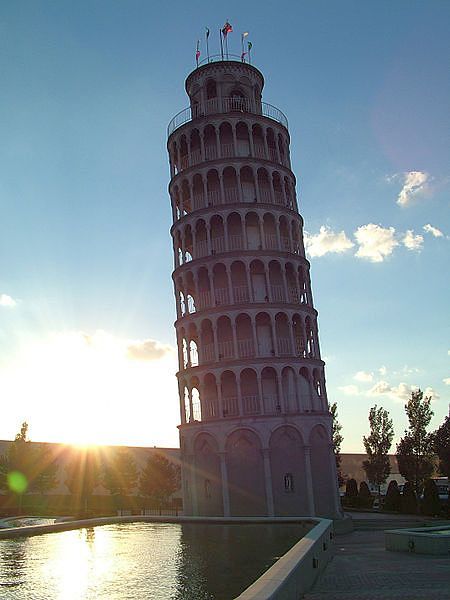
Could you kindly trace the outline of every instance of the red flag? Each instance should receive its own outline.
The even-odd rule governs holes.
[[[222,29],[222,33],[225,39],[228,33],[233,31],[231,24],[227,21],[223,27]]]

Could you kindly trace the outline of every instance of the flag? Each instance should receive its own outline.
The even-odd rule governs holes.
[[[241,62],[245,62],[245,57],[247,54],[247,52],[242,52],[241,57]]]
[[[223,27],[222,29],[222,33],[225,38],[226,38],[227,34],[233,31],[231,24],[227,21]]]
[[[242,33],[242,39],[243,39],[249,35],[249,32],[246,32]]]
[[[252,42],[248,42],[248,51],[250,52],[252,48]]]
[[[206,29],[206,39],[208,39],[210,34],[210,31],[208,27],[204,28]]]
[[[197,43],[196,52],[195,58],[198,65],[198,61],[201,53],[200,54],[199,45],[200,41],[198,39]]]

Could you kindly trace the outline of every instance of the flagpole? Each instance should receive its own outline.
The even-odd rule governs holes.
[[[207,59],[208,64],[209,62],[209,30],[207,27],[206,32],[206,41]]]
[[[224,59],[223,44],[222,35],[222,31],[219,27],[220,42],[221,46],[221,54],[222,62]]]

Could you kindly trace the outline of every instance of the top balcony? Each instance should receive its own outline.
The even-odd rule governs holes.
[[[288,121],[283,112],[274,106],[264,102],[256,102],[246,98],[236,97],[220,98],[216,97],[208,100],[204,106],[197,105],[185,108],[173,117],[168,126],[168,137],[177,129],[186,123],[198,118],[208,115],[224,113],[249,113],[263,116],[273,120],[288,128]]]

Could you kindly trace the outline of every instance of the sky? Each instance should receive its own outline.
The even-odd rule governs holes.
[[[227,20],[234,26],[229,38],[230,52],[239,53],[241,32],[249,31],[254,63],[265,75],[264,100],[280,108],[288,116],[292,159],[311,272],[314,301],[318,310],[321,352],[325,360],[329,402],[337,402],[345,452],[361,452],[370,406],[384,406],[392,416],[397,440],[407,426],[403,403],[417,386],[431,395],[435,415],[430,426],[435,429],[448,413],[450,397],[449,283],[450,111],[450,4],[444,0],[350,1],[230,1],[222,8],[211,2],[86,1],[70,2],[3,0],[0,11],[0,439],[13,439],[23,420],[28,420],[31,440],[177,447],[179,415],[176,380],[175,307],[171,278],[173,262],[169,229],[171,224],[166,128],[170,118],[187,105],[183,80],[195,66],[195,46],[198,38],[203,59],[205,26],[211,28],[210,52],[219,50],[218,29]]]

